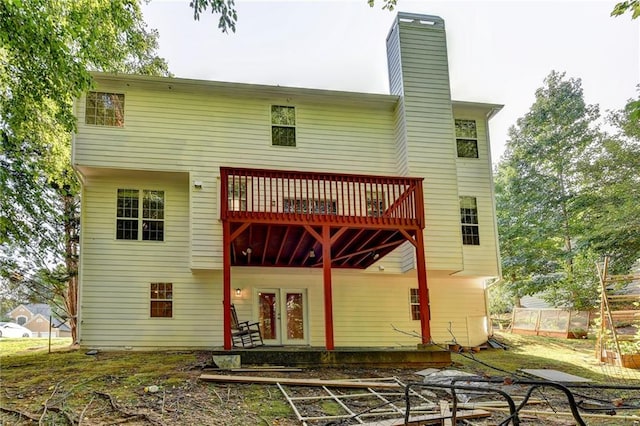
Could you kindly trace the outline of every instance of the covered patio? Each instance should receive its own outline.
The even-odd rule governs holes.
[[[333,319],[332,268],[366,269],[408,240],[415,248],[420,310],[422,344],[431,342],[429,305],[423,237],[424,221],[424,202],[421,178],[326,173],[221,167],[221,182],[220,215],[223,226],[223,264],[224,350],[232,350],[231,319],[231,267],[249,266],[273,267],[322,268],[324,305],[325,347],[327,351],[335,351]]]

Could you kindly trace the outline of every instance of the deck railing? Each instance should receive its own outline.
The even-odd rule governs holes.
[[[423,203],[422,178],[378,176],[239,168],[221,167],[221,220],[249,220],[282,221],[308,223],[320,223],[416,226],[423,229],[424,208]]]

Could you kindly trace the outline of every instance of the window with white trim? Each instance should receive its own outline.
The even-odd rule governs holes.
[[[457,151],[457,156],[460,158],[478,158],[478,143],[476,121],[474,120],[455,119],[455,128]]]
[[[383,215],[385,208],[384,192],[380,191],[366,191],[367,216],[374,217],[380,217]]]
[[[460,206],[462,237],[462,241],[464,245],[480,245],[479,236],[478,213],[476,197],[466,196],[460,196]]]
[[[124,107],[125,95],[121,93],[88,92],[86,96],[85,113],[85,124],[104,126],[119,127],[124,127]]]
[[[172,283],[150,283],[150,317],[173,318],[173,292]]]
[[[26,323],[28,319],[26,316],[18,316],[16,319],[17,324],[22,325],[26,324]]]
[[[295,126],[296,122],[295,111],[295,107],[272,105],[271,110],[272,138],[272,145],[277,146],[285,146],[296,147],[296,130]]]
[[[231,176],[228,185],[228,210],[233,211],[247,211],[247,188],[250,183],[249,179],[247,177]]]
[[[410,288],[410,311],[412,320],[420,320],[420,309],[419,292],[419,288]]]
[[[283,211],[286,213],[300,213],[307,214],[305,213],[322,214],[333,215],[337,214],[337,203],[335,200],[315,199],[293,199],[285,198],[283,201]]]
[[[116,239],[125,240],[164,241],[164,216],[165,200],[164,191],[154,190],[122,189],[117,189],[117,196],[116,229]]]

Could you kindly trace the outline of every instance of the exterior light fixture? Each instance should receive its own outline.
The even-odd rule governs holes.
[[[379,253],[375,252],[372,252],[372,256],[374,260],[376,260],[380,257]]]
[[[307,257],[311,258],[315,258],[316,256],[315,252],[312,248],[309,253],[309,256]]]
[[[252,251],[251,247],[246,248],[248,249],[242,251],[242,254],[245,256],[251,255]]]
[[[241,288],[236,288],[235,291],[235,295],[237,296],[241,296],[242,291]]]

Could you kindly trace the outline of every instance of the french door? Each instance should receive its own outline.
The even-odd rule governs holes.
[[[308,327],[306,291],[299,289],[257,289],[257,298],[258,320],[260,324],[265,344],[278,345],[303,345],[308,343]]]

